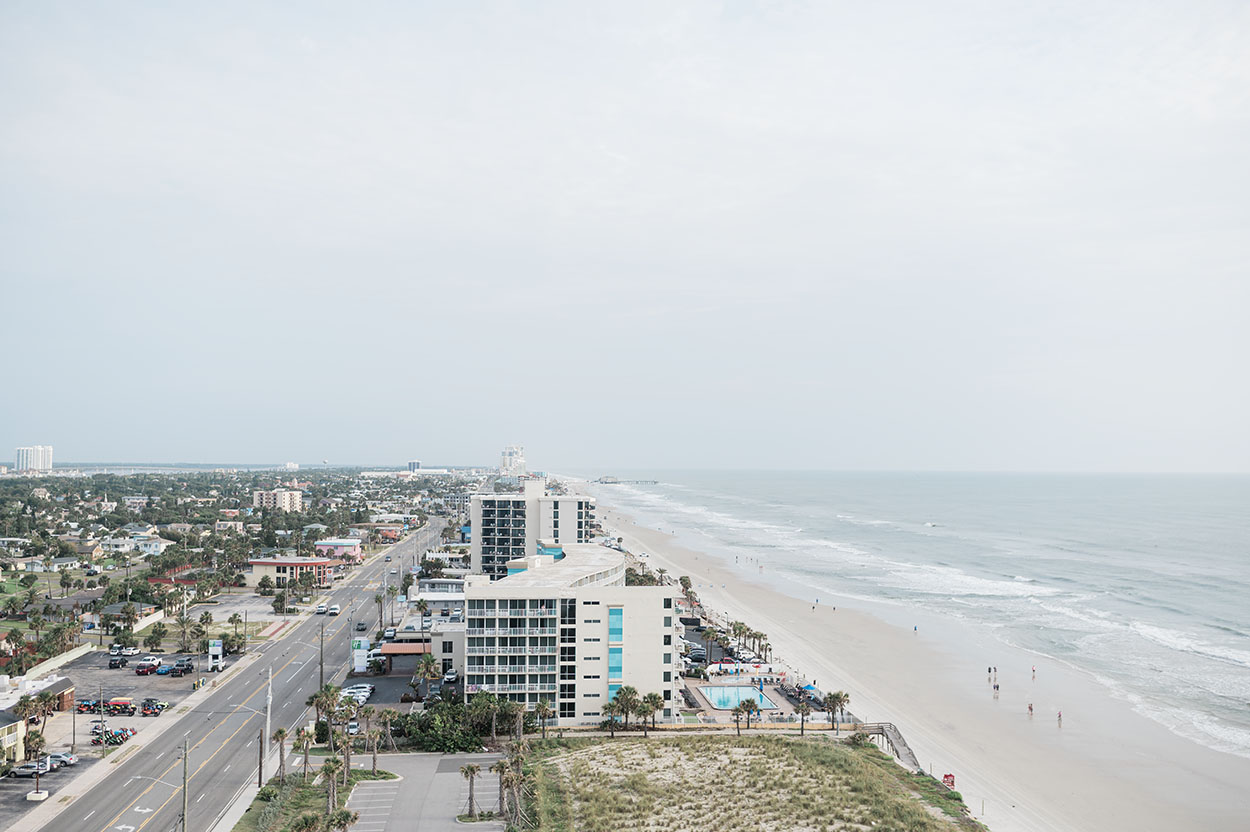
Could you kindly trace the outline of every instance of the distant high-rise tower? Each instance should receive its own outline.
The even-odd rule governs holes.
[[[407,464],[407,470],[410,472],[415,472],[421,469],[421,460],[410,460]]]
[[[503,449],[501,457],[500,473],[505,476],[524,476],[527,470],[523,446],[508,446]]]
[[[19,472],[42,473],[51,471],[53,450],[52,446],[48,445],[17,447],[15,455],[15,470]]]

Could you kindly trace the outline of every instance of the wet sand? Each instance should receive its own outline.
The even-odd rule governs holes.
[[[917,614],[915,631],[862,608],[862,603],[823,598],[818,606],[806,588],[761,575],[757,564],[735,564],[685,546],[680,534],[648,528],[610,507],[610,489],[582,487],[600,500],[598,514],[608,534],[623,537],[630,551],[648,553],[651,568],[665,567],[672,576],[689,575],[701,600],[713,609],[768,634],[776,659],[786,662],[826,691],[844,690],[851,694],[851,709],[861,720],[895,722],[923,765],[938,776],[951,772],[972,813],[996,832],[1074,830],[1242,830],[1250,828],[1250,761],[1202,747],[1133,712],[1128,704],[1114,700],[1095,680],[1062,664],[1009,648],[954,621]],[[997,665],[998,696],[985,668]]]

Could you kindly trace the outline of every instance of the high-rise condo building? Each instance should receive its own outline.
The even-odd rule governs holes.
[[[410,473],[418,471],[421,469],[421,460],[410,460],[407,464],[407,469]]]
[[[547,495],[544,479],[523,480],[523,494],[487,494],[473,495],[470,507],[472,534],[470,554],[472,572],[485,574],[493,580],[507,576],[507,561],[533,554],[539,539],[550,540],[557,544],[570,544],[587,542],[593,538],[594,498],[575,495]]]
[[[525,475],[527,470],[523,446],[507,446],[501,453],[500,473],[504,476],[516,477]]]
[[[603,720],[602,708],[624,684],[636,689],[640,697],[659,692],[664,702],[657,716],[672,717],[673,709],[676,642],[674,586],[625,586],[625,565],[623,553],[594,544],[560,546],[543,540],[532,555],[507,562],[507,576],[490,583],[481,575],[468,575],[465,586],[467,614],[465,661],[466,697],[485,690],[533,708],[539,701],[549,702],[562,725],[595,724]]]
[[[52,462],[53,448],[49,445],[30,446],[17,447],[15,453],[15,470],[19,472],[40,473],[52,471]]]
[[[289,512],[297,512],[302,511],[302,493],[297,490],[290,490],[279,489],[268,491],[253,491],[253,507]]]

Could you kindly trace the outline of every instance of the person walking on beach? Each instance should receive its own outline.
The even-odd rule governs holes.
[[[1032,703],[1028,703],[1028,714],[1031,718],[1033,715],[1034,709]]]
[[[1060,709],[1058,712],[1058,716],[1057,720],[1060,725],[1062,722],[1062,712]]]

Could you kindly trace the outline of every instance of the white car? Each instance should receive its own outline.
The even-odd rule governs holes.
[[[326,614],[328,608],[326,604],[318,604],[315,610],[315,614]]]
[[[124,647],[121,651],[121,655],[126,657],[138,655],[140,651],[138,647]]]
[[[330,606],[327,612],[328,615],[332,616],[336,616],[340,614],[341,610],[339,605],[335,604]]]
[[[354,736],[360,733],[360,729],[359,725],[357,721],[352,721],[348,723],[347,732],[349,736]]]

